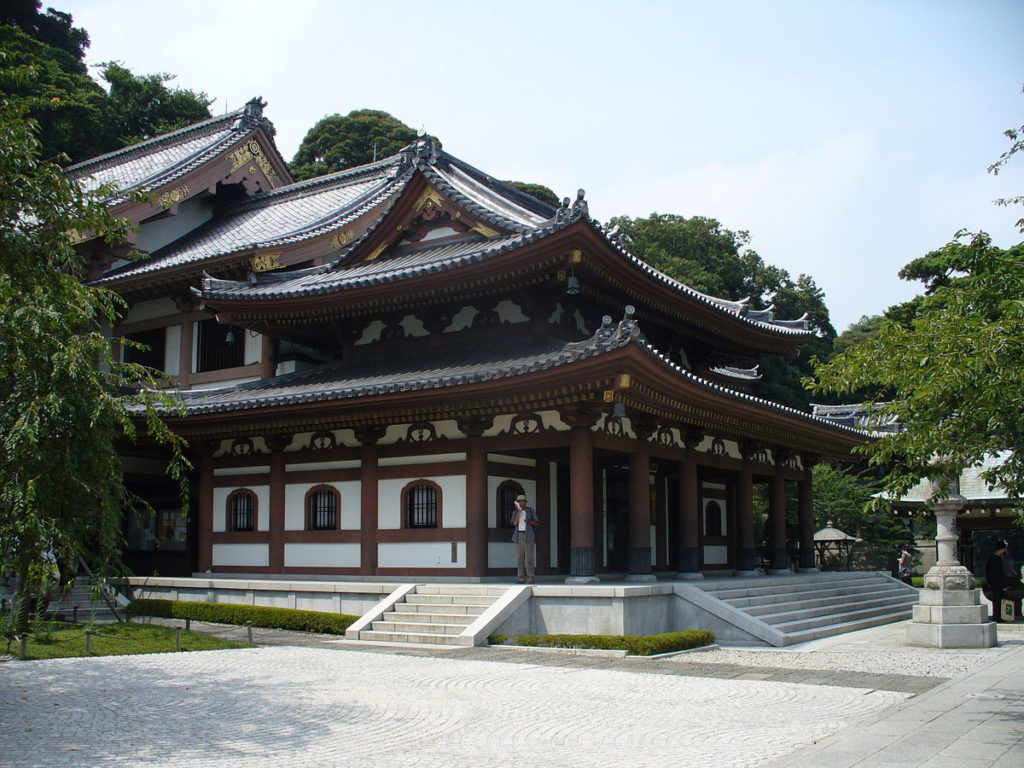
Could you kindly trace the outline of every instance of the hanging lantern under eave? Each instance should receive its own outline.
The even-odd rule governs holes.
[[[229,329],[225,336],[225,343],[228,345],[234,345],[237,339],[234,329]]]
[[[626,412],[624,404],[621,402],[617,402],[613,404],[612,415],[612,419],[620,420],[626,417]]]
[[[566,294],[572,296],[580,294],[580,283],[578,278],[573,273],[566,279]]]

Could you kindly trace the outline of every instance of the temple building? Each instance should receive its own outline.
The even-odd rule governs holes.
[[[805,322],[700,293],[653,269],[628,251],[622,237],[590,218],[583,191],[556,209],[492,178],[422,138],[392,157],[309,181],[292,181],[258,99],[245,108],[68,168],[86,184],[116,183],[109,205],[139,226],[133,241],[113,249],[88,241],[92,283],[118,292],[131,306],[113,336],[143,343],[120,354],[167,372],[184,405],[166,421],[190,443],[196,466],[192,510],[186,521],[158,450],[140,446],[124,453],[129,484],[152,502],[156,515],[130,526],[128,561],[138,574],[295,574],[354,577],[453,577],[474,581],[515,572],[509,511],[520,493],[541,513],[537,572],[585,583],[613,574],[644,582],[662,574],[783,572],[814,568],[811,470],[817,460],[846,460],[865,432],[750,395],[761,357],[794,354],[811,335]],[[770,486],[765,553],[755,538],[753,491],[757,482]],[[787,495],[798,498],[798,547],[792,552],[787,539]]]

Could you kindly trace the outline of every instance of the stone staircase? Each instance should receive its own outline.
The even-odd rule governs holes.
[[[911,618],[912,606],[918,603],[918,590],[883,573],[877,572],[841,572],[802,575],[798,578],[775,577],[739,582],[733,579],[695,585],[707,594],[764,627],[763,637],[770,645],[785,646]]]
[[[121,609],[128,602],[115,593],[110,594],[111,600],[117,608],[117,617],[111,609],[106,600],[93,594],[92,583],[88,577],[78,576],[75,580],[70,590],[59,599],[51,601],[47,609],[47,613],[60,617],[67,621],[76,620],[82,623],[88,622],[92,619],[104,622],[119,620],[118,616],[124,617]]]
[[[528,599],[528,590],[499,586],[455,584],[416,584],[397,591],[374,610],[367,614],[347,631],[346,638],[365,641],[461,646],[474,645],[490,628],[490,617],[497,618],[510,602]]]

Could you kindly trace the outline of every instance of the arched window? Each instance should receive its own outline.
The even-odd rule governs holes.
[[[405,515],[406,527],[412,529],[435,528],[439,527],[440,519],[439,488],[435,483],[425,480],[418,480],[407,485],[403,492],[403,504]]]
[[[504,529],[509,529],[513,528],[512,519],[516,498],[524,493],[523,487],[517,481],[507,480],[498,485],[496,504],[497,528]]]
[[[706,503],[704,513],[704,530],[705,536],[714,537],[722,536],[722,511],[719,502],[713,500]]]
[[[232,492],[229,496],[227,502],[227,530],[238,532],[248,532],[256,530],[257,510],[257,499],[254,493],[248,490],[241,489]]]
[[[308,530],[336,530],[338,526],[338,511],[340,507],[340,495],[337,490],[329,486],[320,486],[310,490],[306,495],[307,526]]]

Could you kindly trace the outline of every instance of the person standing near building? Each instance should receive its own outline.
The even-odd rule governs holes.
[[[911,583],[912,567],[912,563],[913,559],[908,547],[903,547],[898,562],[898,574],[900,579],[906,583]]]
[[[1007,583],[1004,558],[1007,552],[1008,544],[1005,540],[998,540],[995,545],[995,550],[987,559],[985,569],[986,587],[984,591],[986,596],[992,601],[992,621],[1001,622],[1000,610]]]
[[[528,500],[526,496],[521,494],[516,498],[514,510],[512,516],[513,532],[512,541],[517,544],[518,567],[517,576],[517,583],[527,582],[531,584],[535,583],[536,555],[536,531],[539,524],[539,517],[534,509],[528,505]]]

